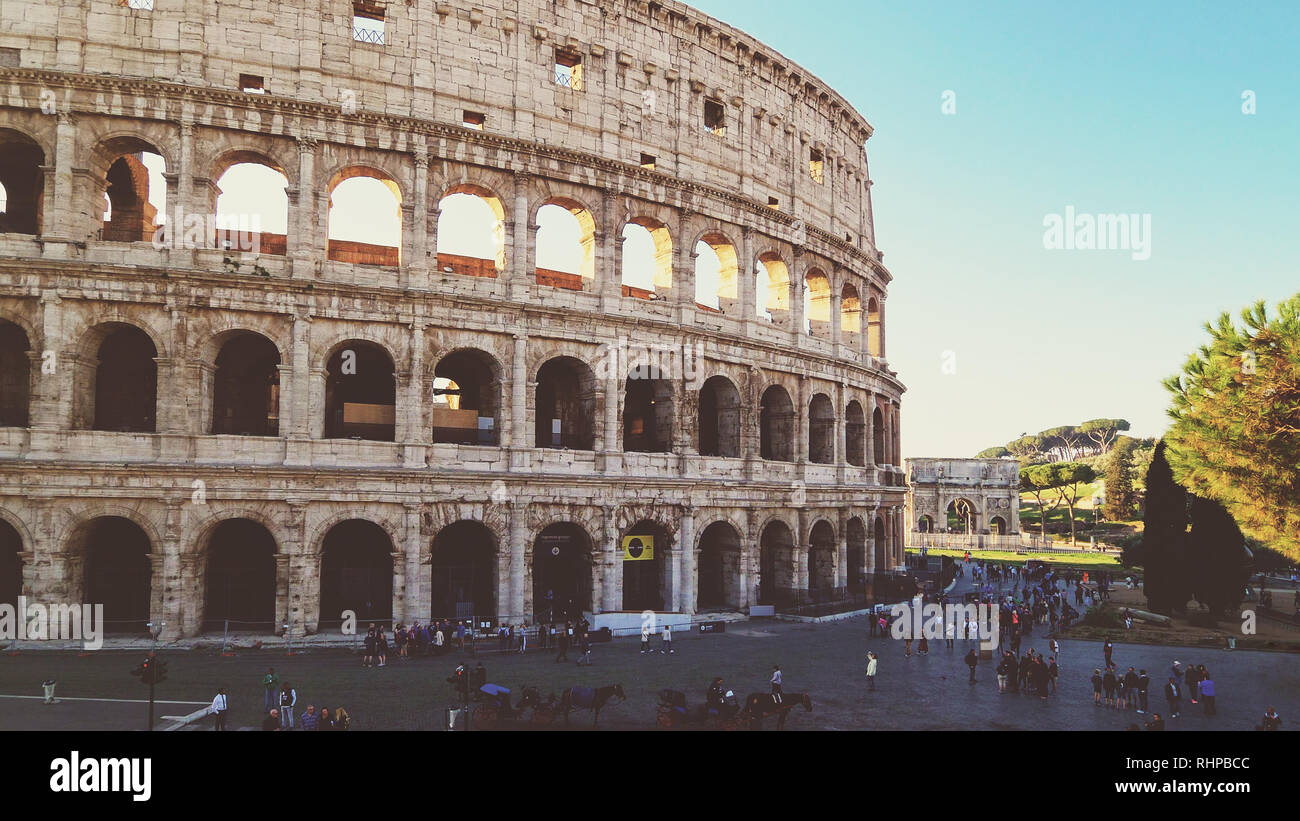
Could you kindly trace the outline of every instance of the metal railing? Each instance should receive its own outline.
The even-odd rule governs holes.
[[[371,28],[354,25],[352,31],[353,41],[383,45],[385,44],[385,30],[381,28]]]
[[[1017,550],[1024,549],[1047,550],[1055,549],[1051,538],[1045,539],[1039,534],[1024,533],[1006,534],[938,533],[913,531],[906,533],[905,547],[916,548],[986,550]]]

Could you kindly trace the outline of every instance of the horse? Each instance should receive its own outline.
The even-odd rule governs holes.
[[[756,692],[749,694],[740,715],[749,718],[752,729],[761,729],[761,723],[764,718],[773,715],[777,715],[777,730],[782,730],[789,713],[795,706],[802,705],[806,712],[811,712],[813,708],[809,693],[786,693],[782,695],[782,701],[778,704],[771,693]]]
[[[566,688],[561,695],[559,709],[564,717],[566,726],[569,722],[569,713],[574,709],[583,708],[594,710],[593,729],[598,726],[599,711],[616,695],[620,703],[627,700],[621,682],[595,689],[579,687]],[[591,702],[585,703],[588,697]]]

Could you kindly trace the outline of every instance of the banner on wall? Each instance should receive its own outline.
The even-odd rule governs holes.
[[[623,537],[622,544],[624,555],[624,561],[637,561],[654,560],[654,537],[649,535],[632,535]]]

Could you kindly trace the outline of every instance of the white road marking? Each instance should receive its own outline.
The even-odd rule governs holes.
[[[148,703],[148,699],[122,699],[100,698],[68,697],[56,697],[55,702],[70,701],[80,701],[126,703]],[[45,701],[43,696],[16,695],[0,694],[0,699],[6,698],[19,699],[33,699]],[[154,704],[176,704],[185,705],[208,704],[208,702],[174,701],[155,700]]]

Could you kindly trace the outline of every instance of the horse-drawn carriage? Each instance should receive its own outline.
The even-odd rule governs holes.
[[[697,705],[694,709],[688,708],[685,693],[665,688],[660,692],[656,723],[661,727],[668,729],[681,726],[691,726],[728,731],[738,729],[741,725],[741,708],[733,691],[727,689],[721,704],[714,705],[706,704]]]
[[[485,724],[498,724],[503,720],[519,720],[523,718],[525,711],[531,709],[531,720],[535,723],[549,723],[553,719],[555,697],[553,693],[547,701],[543,702],[538,689],[527,685],[522,690],[520,701],[512,706],[510,699],[510,690],[504,686],[488,683],[478,688],[483,697],[473,711],[474,722]]]

